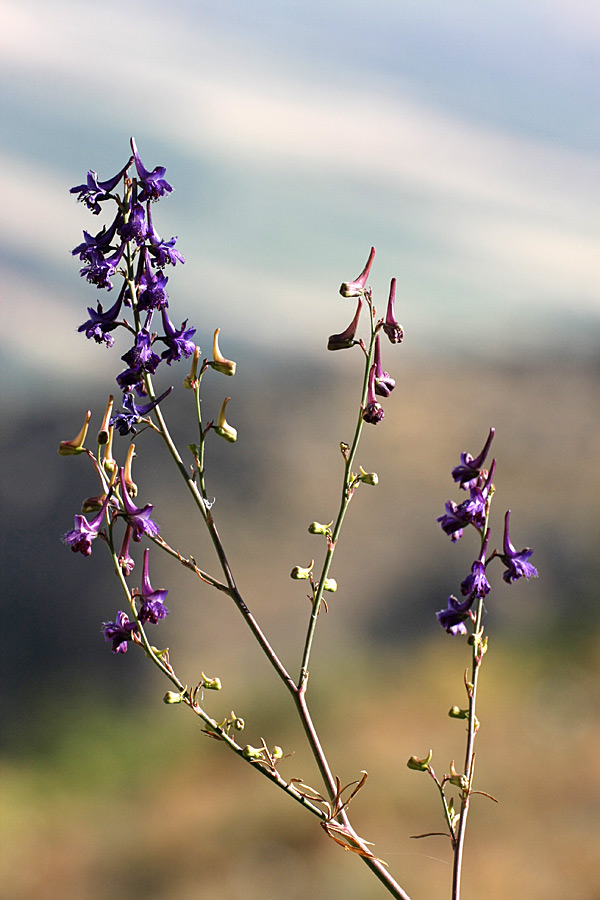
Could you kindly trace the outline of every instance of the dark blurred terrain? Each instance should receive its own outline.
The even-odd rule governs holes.
[[[358,462],[380,475],[378,487],[361,486],[353,501],[332,572],[339,586],[319,624],[311,676],[312,703],[336,772],[347,782],[368,768],[370,781],[354,803],[354,823],[416,900],[449,896],[449,852],[442,838],[411,842],[409,835],[441,828],[433,785],[404,766],[408,756],[433,750],[439,772],[464,753],[462,725],[445,716],[450,705],[461,702],[468,647],[441,631],[434,616],[468,572],[476,551],[469,535],[453,547],[435,522],[447,499],[462,500],[449,475],[461,451],[479,452],[491,424],[497,428],[492,546],[501,544],[503,510],[512,509],[511,535],[516,547],[532,546],[540,579],[506,586],[495,569],[485,622],[491,645],[482,673],[478,785],[501,800],[475,803],[466,860],[465,897],[599,900],[600,868],[597,863],[600,792],[599,625],[600,359],[523,357],[496,363],[419,360],[401,348],[385,364],[398,381],[381,426],[367,429]],[[99,629],[123,605],[100,541],[87,561],[59,544],[82,500],[99,489],[86,459],[57,457],[58,441],[74,435],[89,404],[97,427],[106,397],[99,392],[76,407],[53,400],[4,410],[2,435],[3,707],[2,805],[5,811],[0,887],[1,900],[60,900],[298,897],[376,898],[385,894],[358,860],[344,855],[311,820],[201,734],[193,717],[159,702],[166,687],[139,652],[113,657]],[[239,353],[236,379],[210,378],[204,416],[215,417],[225,392],[232,396],[227,415],[240,434],[235,446],[214,441],[209,449],[209,489],[216,497],[214,514],[244,597],[288,666],[295,672],[309,610],[303,586],[288,579],[292,566],[321,558],[320,539],[306,532],[311,520],[329,522],[336,515],[341,472],[339,442],[351,438],[360,377],[358,353],[328,355],[320,368],[283,367]],[[317,781],[284,696],[231,604],[153,550],[152,585],[169,588],[169,617],[159,631],[180,676],[192,684],[204,672],[222,677],[224,690],[209,700],[216,717],[233,709],[247,720],[248,741],[278,743],[294,755],[282,772]],[[219,574],[191,505],[170,470],[167,454],[149,432],[137,436],[134,472],[140,505],[152,501],[164,537],[210,572]],[[181,449],[195,439],[190,396],[178,388],[164,409]]]

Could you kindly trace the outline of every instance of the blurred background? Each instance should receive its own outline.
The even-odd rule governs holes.
[[[91,168],[107,179],[126,162],[133,133],[146,166],[164,165],[175,192],[155,208],[155,225],[165,239],[176,234],[187,265],[168,271],[172,320],[189,319],[205,352],[219,326],[223,353],[239,362],[236,379],[210,378],[204,402],[207,416],[215,416],[226,392],[238,443],[209,447],[209,490],[216,496],[215,515],[244,597],[292,671],[296,671],[308,612],[306,593],[288,574],[323,550],[306,526],[335,517],[342,469],[338,442],[351,438],[362,369],[359,351],[327,353],[327,336],[348,326],[355,306],[338,295],[339,283],[360,273],[372,244],[378,249],[370,282],[383,309],[391,276],[398,277],[397,313],[407,335],[401,347],[384,346],[384,366],[398,381],[380,427],[367,429],[358,461],[381,482],[356,494],[333,566],[339,588],[320,620],[311,675],[312,707],[334,770],[345,783],[369,770],[368,784],[353,803],[353,821],[415,900],[449,897],[451,858],[444,838],[413,841],[410,835],[442,829],[437,794],[426,777],[406,769],[406,759],[433,749],[438,775],[464,754],[464,726],[446,716],[451,704],[463,705],[468,647],[441,630],[434,616],[469,571],[476,550],[469,536],[453,547],[435,523],[446,499],[461,500],[449,477],[461,451],[478,453],[492,424],[498,461],[492,544],[500,545],[504,509],[512,508],[511,533],[516,547],[532,546],[541,578],[507,587],[496,570],[484,621],[491,645],[482,671],[476,784],[501,802],[474,797],[465,864],[465,897],[599,900],[600,709],[599,684],[600,309],[598,262],[600,14],[592,0],[484,0],[480,2],[241,2],[54,2],[2,0],[0,165],[2,446],[2,707],[0,899],[5,900],[178,900],[386,896],[364,865],[327,840],[315,822],[202,734],[194,716],[160,703],[166,686],[138,652],[114,658],[99,629],[122,604],[100,546],[87,560],[69,553],[58,540],[97,484],[84,458],[58,458],[58,440],[74,437],[89,407],[97,428],[125,348],[106,351],[76,333],[99,295],[81,280],[70,250],[98,223],[68,192]],[[219,674],[225,687],[206,701],[217,719],[233,709],[247,721],[247,740],[284,746],[283,775],[318,782],[287,701],[232,605],[153,553],[153,586],[168,587],[170,616],[159,628],[182,680]],[[136,442],[135,480],[167,539],[217,575],[209,547],[160,447],[145,433]],[[179,388],[187,368],[174,366],[158,385],[177,384],[168,413],[181,448],[194,439],[190,397]]]

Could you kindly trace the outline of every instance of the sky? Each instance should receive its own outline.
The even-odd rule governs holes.
[[[222,1],[117,2],[2,0],[0,182],[2,375],[20,390],[34,389],[31,323],[43,323],[45,368],[57,390],[110,369],[104,348],[90,347],[76,329],[100,295],[80,279],[70,250],[80,242],[82,229],[100,225],[68,192],[91,168],[107,179],[127,161],[131,134],[148,169],[163,164],[176,191],[155,209],[155,225],[164,238],[176,234],[187,264],[168,273],[173,320],[191,319],[205,345],[216,326],[238,347],[279,358],[323,359],[327,334],[345,329],[354,312],[337,293],[340,282],[357,276],[373,244],[378,251],[371,279],[377,305],[384,307],[391,276],[398,278],[397,314],[406,329],[409,354],[502,359],[557,351],[583,355],[595,351],[600,333],[600,304],[598,272],[600,11],[595,0],[481,0],[448,5],[437,0],[353,2]]]

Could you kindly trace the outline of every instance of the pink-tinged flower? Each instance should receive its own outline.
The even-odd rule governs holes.
[[[115,622],[103,623],[103,629],[105,640],[113,642],[112,653],[125,653],[127,650],[127,643],[132,640],[133,633],[136,632],[137,626],[135,621],[130,621],[128,617],[123,611],[119,611]]]
[[[383,329],[391,343],[395,344],[401,342],[404,336],[403,329],[397,321],[395,315],[396,278],[392,278],[391,283],[385,322],[383,324]]]
[[[362,414],[362,417],[365,422],[376,425],[384,418],[384,412],[383,408],[376,398],[375,393],[375,375],[376,367],[374,363],[370,370],[368,382],[367,402]]]
[[[112,488],[106,496],[98,513],[89,523],[84,515],[76,515],[74,518],[74,528],[62,537],[63,542],[69,546],[73,552],[79,552],[84,556],[90,556],[92,551],[91,545],[98,535],[105,513],[108,504],[111,498],[112,492]]]
[[[480,473],[490,448],[496,430],[492,426],[481,453],[474,459],[470,453],[464,452],[460,454],[460,464],[452,470],[452,479],[457,482],[461,488],[466,490],[476,486]]]
[[[389,397],[395,386],[395,381],[388,373],[383,370],[381,362],[380,338],[378,332],[375,341],[375,347],[374,362],[376,367],[375,372],[375,393],[385,398]]]
[[[121,498],[124,510],[121,514],[132,529],[132,539],[136,542],[141,541],[143,535],[146,534],[150,537],[155,537],[159,532],[158,526],[152,520],[150,516],[154,505],[148,504],[142,508],[138,508],[129,497],[126,487],[124,473],[124,469],[120,467],[119,476],[121,487]]]
[[[339,334],[331,335],[328,340],[327,349],[333,351],[341,349],[346,349],[351,347],[356,343],[355,339],[362,307],[362,298],[359,297],[356,312],[352,321],[346,330]]]
[[[168,611],[164,605],[164,599],[168,593],[168,589],[161,589],[153,590],[149,578],[148,564],[149,552],[147,547],[144,552],[144,557],[142,579],[142,590],[138,595],[142,602],[138,617],[141,624],[148,622],[155,624],[168,615]]]
[[[369,276],[376,250],[372,247],[366,264],[362,272],[354,281],[343,283],[340,287],[340,294],[345,297],[357,297],[361,296],[365,293],[366,283]]]
[[[530,547],[517,552],[510,540],[509,529],[510,509],[505,513],[505,522],[503,544],[503,552],[500,557],[507,568],[503,575],[503,579],[509,584],[522,577],[529,579],[531,577],[537,577],[538,573],[536,569],[529,561],[533,551]]]

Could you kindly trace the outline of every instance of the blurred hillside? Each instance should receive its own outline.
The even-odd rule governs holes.
[[[600,490],[599,361],[533,358],[465,365],[419,360],[403,347],[386,349],[385,366],[398,380],[381,426],[367,428],[358,461],[381,479],[375,489],[363,484],[353,500],[332,573],[339,586],[319,624],[311,677],[312,704],[342,779],[352,780],[363,767],[371,772],[367,788],[355,802],[354,821],[414,897],[446,898],[450,856],[441,838],[415,842],[408,836],[441,826],[433,787],[404,766],[408,756],[434,746],[440,771],[463,753],[461,725],[446,718],[448,706],[462,701],[462,672],[468,662],[466,645],[442,632],[434,617],[469,570],[476,550],[468,535],[453,547],[435,522],[447,498],[461,499],[449,476],[461,450],[479,451],[491,424],[498,430],[492,449],[498,460],[491,546],[501,544],[503,510],[512,508],[511,534],[516,547],[532,546],[540,579],[507,587],[496,569],[485,621],[492,648],[484,664],[478,785],[503,801],[477,803],[468,855],[465,897],[600,898],[600,874],[594,861],[600,797],[598,679],[598,514]],[[314,897],[375,898],[384,894],[360,861],[346,857],[318,829],[199,733],[196,721],[159,703],[165,686],[138,652],[114,658],[99,629],[123,605],[99,543],[87,561],[59,544],[83,498],[98,492],[94,474],[86,459],[57,457],[58,441],[75,435],[88,404],[98,426],[106,397],[100,392],[74,408],[65,402],[5,412],[3,434],[3,613],[4,805],[8,813],[0,893],[1,899],[192,898]],[[339,442],[351,437],[360,377],[359,352],[326,355],[322,365],[280,367],[239,354],[239,377],[226,381],[215,374],[206,385],[205,417],[215,417],[225,391],[232,396],[227,418],[239,429],[235,446],[214,441],[209,449],[209,492],[216,496],[214,513],[244,598],[292,671],[296,671],[308,610],[304,587],[288,579],[291,567],[318,558],[323,546],[305,530],[312,520],[328,522],[336,515],[341,469]],[[284,698],[230,603],[152,551],[152,585],[169,588],[169,617],[159,628],[180,676],[192,683],[202,671],[221,676],[225,689],[212,700],[215,715],[233,708],[248,722],[248,742],[264,737],[296,752],[286,774],[314,778]],[[152,434],[137,437],[134,474],[141,504],[152,501],[163,536],[217,575],[207,541]],[[176,390],[164,410],[182,449],[194,438],[192,418],[186,419],[187,392]]]

